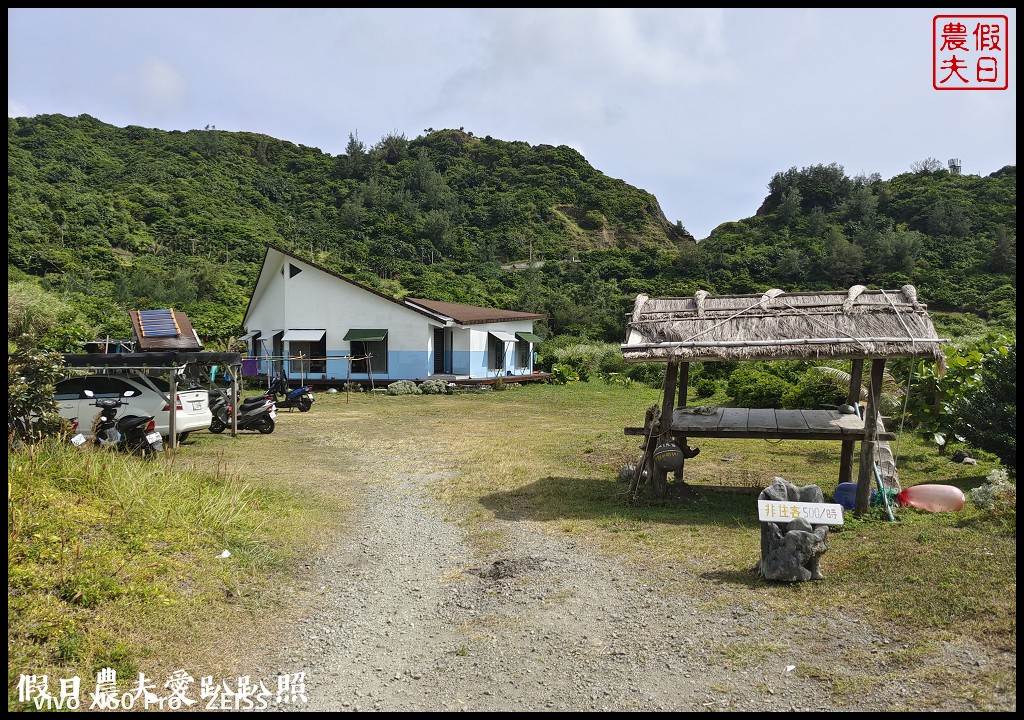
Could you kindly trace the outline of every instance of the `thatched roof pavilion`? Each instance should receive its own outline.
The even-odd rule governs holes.
[[[701,290],[692,297],[653,298],[639,294],[628,324],[627,337],[622,346],[623,359],[633,362],[664,361],[785,360],[900,358],[920,357],[943,361],[940,342],[925,305],[918,301],[915,287],[906,284],[899,290],[870,290],[859,284],[844,292],[810,292],[790,293],[774,289],[760,295],[713,296]]]
[[[683,460],[691,455],[685,441],[694,437],[831,440],[842,441],[840,482],[852,480],[852,462],[855,442],[862,442],[855,512],[867,511],[879,442],[893,438],[881,426],[878,407],[886,358],[923,358],[945,363],[941,343],[926,309],[911,284],[896,290],[870,290],[858,284],[846,291],[789,293],[775,288],[759,295],[714,296],[702,290],[691,297],[637,297],[627,325],[627,340],[620,347],[627,362],[663,362],[667,364],[662,407],[650,409],[643,427],[626,428],[626,433],[645,436],[645,457],[634,474],[633,491],[645,467],[651,470],[652,486],[661,497],[674,493],[680,500],[691,494],[683,481]],[[810,360],[851,360],[849,404],[859,405],[864,360],[872,361],[864,416],[841,414],[840,409],[704,408],[699,414],[686,407],[689,363],[693,361]],[[672,489],[668,487],[666,473],[655,466],[654,449],[673,440],[682,450]]]

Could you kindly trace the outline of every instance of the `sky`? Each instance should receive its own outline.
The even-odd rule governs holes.
[[[1016,28],[1013,8],[849,9],[544,9],[540,8],[230,9],[8,9],[8,117],[87,114],[107,124],[183,131],[202,128],[260,133],[336,155],[343,154],[351,136],[370,148],[391,134],[414,139],[433,129],[461,128],[476,136],[572,147],[599,172],[654,194],[667,218],[702,240],[719,224],[754,216],[775,173],[822,164],[839,164],[849,177],[879,175],[886,180],[924,161],[959,159],[964,174],[987,175],[1016,162]],[[967,40],[954,33],[933,43],[936,15],[963,21]],[[979,26],[993,27],[1003,35],[984,34],[988,47],[977,49]],[[959,50],[964,69],[947,72]],[[1007,89],[935,89],[951,87],[1003,87]]]

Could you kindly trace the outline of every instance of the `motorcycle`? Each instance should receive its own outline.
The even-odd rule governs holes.
[[[130,404],[120,397],[118,398],[97,398],[92,404],[100,409],[93,423],[94,443],[102,447],[111,447],[149,457],[153,457],[164,450],[162,435],[156,430],[156,421],[154,416],[146,414],[133,414],[118,416],[119,409]],[[129,397],[134,394],[128,390],[123,397]],[[92,393],[86,390],[87,395],[91,397]]]
[[[311,408],[314,400],[312,385],[301,386],[289,391],[288,383],[286,378],[282,373],[271,387],[278,408],[297,408],[302,412],[308,412]],[[282,400],[277,398],[283,396]]]
[[[272,433],[275,428],[276,406],[273,394],[268,394],[245,399],[241,401],[238,408],[237,429],[242,430],[256,430],[263,434]],[[219,434],[232,425],[232,413],[227,394],[219,388],[213,388],[210,392],[210,409],[213,414],[213,419],[209,428],[210,432]]]

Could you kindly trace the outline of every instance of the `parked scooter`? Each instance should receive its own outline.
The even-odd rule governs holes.
[[[272,433],[275,429],[276,407],[273,395],[269,394],[245,399],[239,402],[237,421],[237,430],[256,430],[264,434]],[[210,409],[213,414],[213,419],[209,428],[211,432],[220,434],[232,425],[232,415],[228,395],[221,388],[212,388],[210,392]]]
[[[285,375],[281,374],[272,385],[271,390],[275,398],[278,408],[297,408],[302,412],[306,412],[311,409],[314,400],[312,385],[302,386],[289,390],[288,382]]]
[[[146,414],[129,414],[118,417],[118,410],[130,404],[122,398],[97,398],[92,404],[100,409],[93,423],[94,443],[102,447],[112,447],[132,453],[137,453],[145,457],[153,457],[164,450],[162,435],[156,430],[155,416]],[[131,397],[134,393],[130,390],[125,392],[123,397]],[[86,390],[87,395],[91,397],[92,393]]]

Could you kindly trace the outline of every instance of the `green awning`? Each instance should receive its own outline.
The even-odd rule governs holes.
[[[378,342],[384,340],[389,332],[385,329],[350,329],[346,334],[342,340],[347,341]]]
[[[517,332],[516,335],[519,339],[532,343],[538,343],[542,342],[542,338],[530,332]]]

